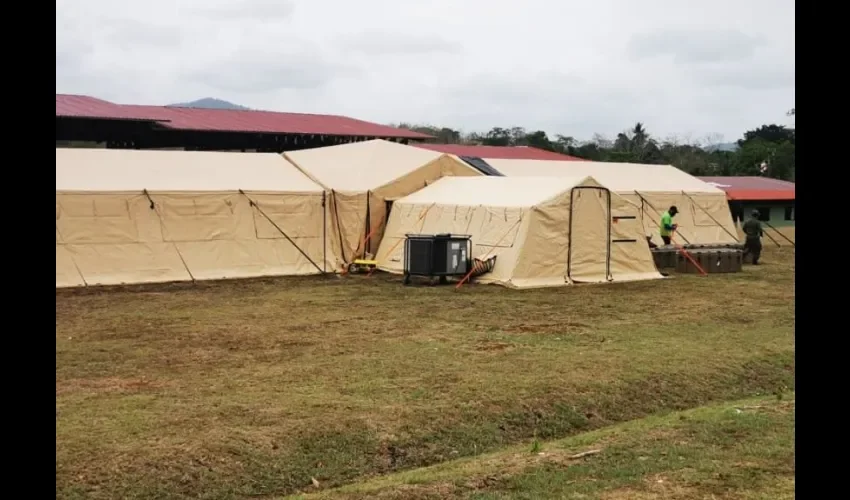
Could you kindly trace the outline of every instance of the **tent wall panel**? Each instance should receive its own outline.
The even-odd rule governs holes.
[[[298,196],[280,197],[267,195],[262,197],[252,197],[258,209],[252,210],[257,239],[286,239],[281,230],[293,239],[322,238],[324,229],[322,220],[324,215],[320,197],[310,196]]]
[[[518,288],[527,288],[551,286],[562,286],[566,284],[566,271],[569,241],[568,230],[569,204],[569,191],[557,200],[534,207],[524,215],[528,221],[519,237],[521,244],[513,272],[512,284]]]
[[[165,195],[157,194],[151,196],[155,204],[155,209],[161,220],[163,239],[169,242],[184,242],[218,240],[243,240],[255,238],[252,209],[247,199],[237,194],[224,195],[218,194],[183,195]]]
[[[62,248],[70,254],[88,285],[113,285],[139,283],[148,283],[191,280],[191,276],[188,272],[175,246],[169,243],[133,243],[127,244],[62,245]]]
[[[644,237],[644,229],[640,207],[619,196],[613,195],[611,201],[612,222],[611,227],[611,252],[610,257],[611,273],[615,280],[626,281],[645,279],[650,279],[657,277],[658,273]]]
[[[143,223],[139,224],[138,214],[142,214],[148,203],[141,203],[141,197],[134,197],[107,195],[92,196],[70,195],[57,195],[58,216],[56,222],[56,230],[61,236],[62,242],[70,244],[132,243],[142,241],[154,241],[158,235],[158,225],[153,226],[142,216]]]
[[[56,287],[66,287],[83,286],[85,284],[69,250],[63,245],[56,245]]]
[[[510,248],[515,244],[521,221],[523,209],[510,208],[494,209],[488,207],[484,209],[480,227],[478,230],[478,239],[475,243],[480,246],[487,247]]]

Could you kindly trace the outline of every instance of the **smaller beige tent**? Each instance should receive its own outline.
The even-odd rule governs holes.
[[[621,196],[641,207],[646,235],[653,235],[658,245],[658,226],[661,214],[674,204],[680,212],[674,221],[679,227],[677,233],[679,243],[709,244],[725,244],[737,242],[737,232],[723,191],[671,165],[640,164],[605,162],[485,159],[489,164],[505,176],[563,176],[568,178],[591,176]]]
[[[450,155],[383,140],[371,140],[313,149],[287,152],[283,156],[310,178],[331,192],[332,229],[335,235],[334,242],[339,253],[347,263],[377,249],[382,238],[389,206],[395,200],[418,190],[443,176],[481,176],[480,172],[458,159]]]
[[[92,149],[56,149],[56,287],[201,280],[282,275],[301,275],[332,271],[337,259],[326,242],[327,224],[325,191],[276,154]]]
[[[663,278],[655,266],[641,227],[639,207],[612,192],[590,177],[569,179],[564,177],[446,177],[417,192],[395,202],[377,257],[380,269],[396,273],[403,272],[403,242],[406,234],[430,234],[449,233],[471,235],[474,257],[498,256],[493,271],[480,277],[478,282],[499,284],[515,288],[558,286],[574,283],[593,283]]]

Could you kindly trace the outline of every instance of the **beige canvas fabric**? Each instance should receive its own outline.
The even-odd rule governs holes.
[[[552,176],[573,178],[577,176],[591,176],[623,197],[641,207],[645,234],[652,236],[656,244],[661,244],[659,232],[660,215],[673,204],[679,209],[679,214],[673,219],[678,226],[676,241],[680,243],[707,244],[726,244],[736,242],[736,229],[723,191],[670,165],[653,165],[622,163],[529,160],[486,159],[486,161],[504,175],[509,177],[524,176]]]
[[[283,156],[314,181],[331,192],[330,206],[333,219],[334,244],[347,263],[377,250],[383,236],[389,202],[410,194],[445,176],[481,176],[480,172],[453,156],[383,140],[372,140],[314,149],[288,152]]]
[[[449,233],[471,235],[474,258],[498,257],[493,271],[478,278],[481,283],[493,283],[515,288],[558,286],[574,283],[594,283],[662,278],[655,266],[640,223],[640,208],[605,188],[593,178],[541,177],[444,177],[425,188],[395,202],[377,256],[379,269],[395,273],[403,272],[404,235]]]
[[[90,149],[56,149],[56,286],[104,285],[287,275],[318,274],[319,270],[310,261],[323,270],[332,271],[338,260],[326,238],[330,218],[324,206],[325,191],[276,154]],[[293,246],[275,225],[294,241]]]

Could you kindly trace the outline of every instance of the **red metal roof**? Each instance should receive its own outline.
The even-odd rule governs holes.
[[[107,101],[87,96],[77,95],[56,94],[56,117],[92,118],[122,120],[154,121],[158,119],[149,113],[145,114],[135,110],[127,109],[127,107]]]
[[[700,177],[698,178],[725,191],[728,199],[745,201],[754,200],[795,200],[795,183],[771,178],[748,176],[733,177]]]
[[[62,116],[119,119],[156,120],[163,127],[178,130],[255,133],[294,134],[306,134],[421,139],[433,138],[425,134],[336,115],[328,115],[246,110],[229,110],[116,104],[85,96],[74,96],[57,94],[57,117]]]
[[[545,160],[560,161],[586,161],[584,159],[532,147],[522,146],[523,147],[500,146],[474,145],[442,144],[424,144],[420,143],[413,146],[449,154],[453,154],[459,156],[467,156],[483,158],[506,159]]]

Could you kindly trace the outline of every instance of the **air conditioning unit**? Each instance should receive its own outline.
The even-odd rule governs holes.
[[[439,277],[440,283],[446,283],[448,277],[463,277],[471,270],[471,237],[467,235],[439,234],[435,235],[419,234],[406,234],[404,249],[404,280],[405,284],[409,283],[411,276],[430,277],[428,278]]]

